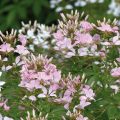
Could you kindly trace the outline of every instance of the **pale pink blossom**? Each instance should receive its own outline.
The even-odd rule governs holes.
[[[78,120],[88,120],[88,117],[84,117],[81,115],[80,115],[75,119]]]
[[[3,107],[5,111],[9,111],[10,109],[10,107],[6,104],[8,100],[7,99],[4,101],[0,102],[0,107]]]
[[[95,34],[93,37],[93,41],[96,43],[99,43],[101,38],[100,39],[100,35],[99,34]]]
[[[93,28],[93,27],[89,22],[85,21],[81,21],[80,23],[80,27],[84,30],[82,31],[88,32],[92,30]]]
[[[76,33],[76,38],[75,36],[76,42],[76,44],[87,45],[92,44],[93,43],[93,39],[91,35],[88,33],[80,33],[78,30]]]
[[[13,49],[9,43],[2,43],[4,44],[0,45],[0,52],[3,52],[8,53],[14,50],[14,47]]]
[[[21,34],[19,36],[19,41],[23,44],[21,45],[25,46],[27,42],[27,39],[25,35]]]
[[[103,22],[101,24],[100,22],[100,27],[97,27],[97,29],[103,32],[114,32],[118,31],[118,27],[116,26],[113,27],[107,23]]]
[[[119,36],[114,36],[112,39],[112,43],[115,45],[120,45],[120,40]]]
[[[111,70],[111,75],[114,77],[120,77],[120,67],[116,68],[115,68]]]
[[[87,100],[88,98],[85,96],[81,96],[80,99],[80,103],[77,107],[77,108],[82,109],[83,109],[92,103]]]
[[[63,97],[55,99],[54,102],[56,102],[60,104],[63,104],[65,109],[69,109],[69,104],[71,103],[72,99],[72,97],[70,96],[63,96]]]
[[[25,55],[29,54],[29,52],[26,47],[25,47],[22,45],[17,45],[16,48],[15,52],[19,53],[21,55]]]
[[[79,56],[87,56],[89,53],[89,51],[87,47],[82,47],[84,48],[79,48],[78,51]]]
[[[44,93],[39,94],[38,97],[39,98],[52,97],[56,97],[56,91],[54,90],[52,90],[51,86],[47,91],[46,87],[42,86],[41,88],[43,92]]]
[[[91,86],[85,85],[82,89],[81,94],[85,95],[88,99],[93,100],[94,100],[95,94],[91,88],[89,87]]]
[[[120,62],[120,58],[116,58],[117,61]]]
[[[66,38],[65,38],[63,39],[61,40],[63,41],[57,41],[56,43],[55,50],[59,50],[62,51],[63,55],[64,53],[66,57],[69,58],[73,56],[75,56],[75,52],[74,45],[73,45],[71,40]]]
[[[58,41],[62,41],[64,39],[64,35],[63,35],[62,31],[58,30],[57,32],[53,34],[55,39]]]

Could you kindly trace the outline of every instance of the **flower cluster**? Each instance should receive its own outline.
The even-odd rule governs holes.
[[[55,65],[51,63],[52,58],[48,59],[47,60],[47,56],[43,57],[45,56],[39,55],[36,57],[32,54],[28,59],[26,58],[24,58],[24,64],[22,65],[21,74],[22,81],[21,82],[19,85],[19,86],[24,87],[31,91],[32,90],[36,89],[40,89],[41,88],[43,83],[44,83],[44,85],[54,84],[58,83],[61,78],[61,72],[57,70],[56,66]]]
[[[108,14],[109,12],[109,14],[113,14],[115,16],[119,17],[120,13],[120,4],[118,0],[112,0],[109,6]]]
[[[0,40],[1,38],[0,47],[0,66],[2,69],[2,71],[6,71],[17,65],[18,65],[18,66],[22,64],[20,60],[22,58],[19,56],[24,56],[28,54],[29,54],[29,52],[26,47],[22,44],[22,42],[17,40],[16,31],[17,30],[12,30],[10,34],[9,34],[7,30],[6,35],[4,35],[1,31],[0,34]],[[20,44],[17,43],[20,42]]]
[[[55,30],[57,28],[53,25],[50,27],[46,26],[42,24],[37,23],[37,20],[36,22],[35,20],[33,25],[31,21],[30,20],[28,24],[26,24],[22,22],[22,28],[20,29],[19,30],[20,37],[22,34],[21,40],[26,39],[26,41],[27,39],[26,44],[28,44],[30,50],[34,51],[34,46],[38,46],[45,49],[49,49],[51,44],[52,44],[53,40],[52,39],[52,34]]]
[[[111,21],[104,19],[101,23],[101,21],[96,21],[99,23],[96,25],[91,23],[87,21],[88,16],[87,15],[84,19],[82,18],[84,14],[81,14],[82,21],[80,18],[80,16],[78,12],[76,10],[75,14],[72,10],[71,14],[67,14],[66,16],[63,14],[61,14],[62,18],[62,20],[59,20],[59,23],[58,28],[56,33],[54,33],[54,37],[56,41],[55,50],[57,50],[61,52],[66,58],[69,58],[73,56],[98,56],[105,57],[106,53],[110,52],[109,51],[108,47],[109,48],[114,45],[120,45],[120,43],[119,36],[120,36],[118,31],[119,29],[117,25],[116,26],[117,22],[115,19],[111,24]]]
[[[51,101],[59,104],[63,104],[64,108],[68,111],[70,111],[72,107],[72,109],[83,110],[86,106],[90,105],[92,100],[94,100],[95,94],[91,88],[90,87],[90,86],[83,84],[82,81],[84,77],[80,78],[79,76],[73,78],[71,74],[68,75],[68,77],[61,77],[61,72],[58,70],[57,69],[55,65],[51,63],[52,58],[48,59],[46,56],[38,55],[36,58],[33,54],[29,57],[31,58],[24,58],[24,63],[20,72],[21,74],[21,81],[19,85],[21,87],[23,87],[30,91],[31,93],[36,90],[39,90],[40,93],[37,92],[37,94],[29,96],[29,99],[33,101],[36,101],[36,96],[39,98],[48,98],[49,103]],[[74,99],[78,99],[78,104],[74,104]],[[82,117],[81,115],[78,117]],[[77,120],[77,118],[75,119]]]
[[[58,105],[61,106],[60,110],[63,109],[63,114],[59,114],[62,120],[88,120],[88,116],[91,119],[96,119],[96,117],[101,111],[100,118],[105,113],[110,112],[115,103],[115,108],[118,103],[110,100],[110,104],[106,105],[111,97],[111,88],[115,91],[116,97],[119,101],[117,94],[120,89],[119,85],[120,83],[120,69],[119,65],[120,59],[119,57],[120,53],[120,30],[117,24],[117,20],[116,19],[112,21],[104,19],[102,21],[98,21],[94,24],[88,21],[88,16],[85,16],[83,12],[81,15],[76,11],[75,12],[71,11],[71,13],[64,15],[63,13],[61,14],[62,20],[58,20],[59,23],[57,27],[54,26],[50,27],[43,25],[41,25],[35,21],[33,26],[31,22],[27,24],[22,23],[22,27],[17,35],[16,31],[12,30],[10,34],[7,31],[5,35],[1,32],[0,33],[0,75],[0,110],[4,113],[0,114],[0,119],[7,120],[12,120],[17,117],[8,113],[10,109],[14,109],[13,106],[17,107],[20,112],[24,115],[23,110],[36,109],[37,111],[33,110],[31,115],[29,111],[26,118],[18,117],[22,120],[41,120],[54,119],[50,116],[55,116],[54,111],[60,112],[59,111]],[[11,94],[16,95],[15,98],[16,98],[15,103],[19,102],[19,104],[13,104],[9,106],[7,95],[3,88],[5,83],[6,83],[5,89],[9,89],[10,85],[21,87],[17,90],[10,89]],[[55,57],[55,61],[52,61],[53,58],[47,58],[49,57],[38,53],[42,48],[46,51],[50,50],[51,45],[58,53]],[[47,116],[42,116],[42,113],[38,117],[37,113],[40,109],[44,112],[48,112]],[[97,110],[95,111],[91,110],[94,106],[91,105],[94,100],[96,96],[96,101],[95,106],[97,106]],[[71,59],[66,59],[58,58],[59,54],[66,58],[74,57]],[[16,82],[16,74],[21,79],[20,83]],[[63,71],[60,71],[54,63],[56,60],[59,67]],[[86,0],[86,2],[96,2],[96,0]],[[14,73],[10,72],[5,73],[12,68]],[[13,82],[5,80],[7,76]],[[112,85],[114,77],[118,79]],[[93,115],[89,116],[88,111],[93,112]],[[6,115],[13,118],[3,117],[2,115]],[[49,106],[50,104],[50,110],[44,110]],[[19,97],[13,92],[17,93],[19,90]],[[40,103],[42,102],[49,105],[43,106],[45,105]],[[78,75],[82,72],[84,73],[82,76]],[[97,91],[94,92],[91,86]],[[85,78],[85,74],[89,79],[89,80]],[[104,92],[99,91],[104,89]],[[61,3],[61,0],[57,1]],[[82,57],[84,59],[78,59]],[[20,68],[16,68],[17,65]],[[105,107],[105,110],[101,109]],[[117,66],[114,68],[115,64]],[[111,67],[113,69],[110,71]]]
[[[83,7],[87,5],[89,3],[94,3],[99,2],[97,3],[102,3],[105,1],[103,0],[79,0],[73,1],[75,0],[66,1],[66,2],[63,0],[50,0],[50,6],[53,10],[54,8],[56,12],[60,12],[64,10],[71,10],[75,7]],[[63,3],[65,4],[62,4]]]

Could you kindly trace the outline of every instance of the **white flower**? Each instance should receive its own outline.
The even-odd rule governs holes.
[[[4,118],[0,113],[0,120],[15,120],[6,116]]]
[[[38,22],[36,20],[33,24],[30,22],[27,24],[22,23],[22,27],[19,31],[19,34],[24,34],[24,35],[27,39],[29,44],[30,41],[31,44],[29,45],[29,49],[33,51],[34,51],[34,46],[38,46],[44,48],[44,49],[48,49],[49,47],[48,41],[53,40],[49,38],[52,38],[52,33],[55,29],[55,26],[50,27],[46,26],[43,24],[36,23]]]
[[[119,16],[120,14],[120,6],[119,2],[115,1],[117,0],[112,0],[109,6],[108,14],[113,14],[115,16]]]
[[[15,120],[13,119],[8,117],[4,117],[4,119],[2,120]]]
[[[6,83],[4,81],[0,81],[0,87],[4,85]]]
[[[111,85],[110,88],[112,88],[115,92],[115,94],[117,94],[119,90],[119,87],[116,85]]]
[[[2,76],[2,72],[0,70],[0,78]]]
[[[36,101],[37,100],[35,96],[31,95],[30,97],[29,95],[29,99],[32,101]]]

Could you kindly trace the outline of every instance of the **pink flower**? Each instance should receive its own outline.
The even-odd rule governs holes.
[[[101,58],[105,58],[106,56],[106,54],[104,50],[102,50],[98,52]]]
[[[44,78],[43,79],[47,78],[45,79],[47,80],[51,79],[51,83],[53,80],[53,83],[58,83],[61,78],[61,72],[59,71],[57,71],[56,66],[52,64],[47,64],[49,65],[45,65],[44,68],[45,68],[44,73],[45,71]]]
[[[0,106],[1,108],[4,104],[4,102],[0,102]]]
[[[22,64],[22,68],[20,72],[21,74],[21,81],[19,85],[20,87],[24,87],[28,89],[30,91],[32,91],[36,89],[41,89],[41,84],[42,86],[44,85],[46,86],[47,84],[50,88],[53,87],[54,89],[58,89],[56,88],[60,86],[56,85],[58,84],[61,78],[61,72],[57,70],[56,66],[53,64],[51,62],[52,59],[47,59],[47,57],[40,56],[36,57],[32,55],[31,54],[31,58],[29,61],[26,57],[27,60],[23,61],[24,64]]]
[[[91,104],[91,102],[87,101],[87,97],[85,96],[81,96],[80,99],[80,103],[77,107],[77,108],[82,109],[83,109],[87,106]]]
[[[89,53],[89,51],[87,47],[82,47],[84,48],[79,48],[78,51],[79,56],[87,56]]]
[[[55,39],[58,41],[62,41],[64,38],[64,37],[63,33],[59,30],[57,32],[53,34]]]
[[[50,89],[51,91],[55,91],[59,89],[59,85],[55,83],[55,84],[50,85]]]
[[[55,99],[54,102],[56,102],[60,104],[64,104],[64,108],[68,110],[69,108],[69,104],[71,103],[72,99],[72,97],[68,95],[69,96],[64,96],[60,98]]]
[[[46,88],[47,87],[42,86],[41,88],[43,92],[44,93],[39,94],[38,97],[39,98],[52,97],[56,97],[56,91],[53,91],[50,87],[48,91]]]
[[[21,45],[25,46],[27,42],[27,39],[25,35],[20,34],[19,37],[19,41],[23,44]]]
[[[80,115],[75,119],[78,120],[88,120],[88,117],[84,117],[81,115]]]
[[[12,48],[10,44],[6,43],[2,43],[4,44],[0,45],[0,51],[3,52],[8,53],[14,50],[14,48]]]
[[[93,28],[93,27],[90,23],[86,21],[82,21],[80,24],[80,27],[83,28],[84,31],[87,32],[91,31]]]
[[[114,45],[120,45],[120,40],[119,36],[116,36],[112,38],[112,41]]]
[[[61,41],[57,41],[56,43],[55,50],[59,50],[62,51],[63,55],[64,53],[66,58],[71,58],[69,57],[75,56],[75,49],[73,47],[75,46],[73,45],[71,40],[67,38],[62,39]]]
[[[112,72],[110,72],[113,77],[120,77],[120,67],[116,68],[115,68],[110,71]]]
[[[97,29],[103,32],[114,32],[118,31],[118,27],[117,26],[113,27],[112,27],[108,24],[104,22],[102,22],[101,24],[100,22],[100,27],[97,27]]]
[[[88,99],[93,100],[94,100],[95,94],[91,88],[89,87],[91,86],[85,85],[86,86],[82,88],[82,90],[81,94],[84,94]]]
[[[5,104],[4,105],[4,109],[5,111],[9,111],[10,109],[10,107]]]
[[[79,31],[77,32],[76,33],[76,38],[75,36],[76,42],[76,44],[87,45],[92,44],[93,43],[93,39],[91,35],[88,33],[80,33]]]
[[[93,41],[96,43],[100,42],[100,35],[99,34],[95,34],[93,37]]]
[[[120,62],[120,58],[116,58],[117,61]]]
[[[10,109],[9,105],[8,107],[7,105],[8,104],[6,104],[8,100],[7,99],[3,102],[0,102],[0,107],[3,107],[5,111],[9,111]]]
[[[21,55],[25,55],[29,54],[29,52],[26,47],[25,47],[22,45],[18,45],[15,47],[17,47],[15,51],[16,52],[20,54]]]

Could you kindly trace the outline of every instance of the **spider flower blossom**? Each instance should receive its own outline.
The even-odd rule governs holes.
[[[119,79],[115,81],[114,84],[113,84],[109,87],[114,90],[114,91],[116,95],[119,91],[120,89],[119,85],[120,87],[120,78],[119,80],[120,76],[120,67],[115,67],[117,68],[113,68],[110,72],[110,73],[112,77],[118,78]],[[120,58],[115,59],[119,62],[120,62],[119,59]]]
[[[19,85],[20,87],[24,87],[25,88],[31,92],[36,90],[40,90],[40,93],[37,93],[37,97],[41,99],[48,98],[49,103],[50,102],[54,102],[60,104],[62,104],[66,110],[69,110],[69,108],[75,108],[81,110],[82,110],[89,105],[90,105],[92,100],[94,100],[95,94],[91,88],[91,87],[82,83],[84,77],[80,78],[80,76],[77,76],[73,78],[71,74],[70,74],[66,77],[61,78],[61,72],[58,70],[57,70],[55,65],[51,63],[52,58],[48,59],[46,56],[38,55],[36,58],[35,56],[31,54],[32,55],[28,58],[24,58],[24,63],[20,72],[21,74],[21,81]],[[83,119],[87,120],[86,116],[85,118],[81,115],[76,117],[76,120]],[[29,97],[30,100],[35,101],[36,101],[36,97],[32,95],[32,96]],[[73,100],[77,98],[79,102],[78,104],[74,104],[73,101]]]
[[[0,52],[7,53],[8,53],[14,50],[14,47],[13,49],[9,43],[2,43],[4,44],[0,45]]]
[[[69,58],[73,56],[75,56],[79,54],[78,49],[76,51],[76,48],[80,48],[80,47],[88,45],[91,46],[94,44],[93,37],[90,33],[90,32],[93,28],[92,24],[90,24],[87,20],[86,22],[87,16],[84,20],[80,21],[80,16],[78,12],[76,11],[75,10],[75,14],[72,10],[71,14],[67,14],[66,16],[63,14],[61,14],[62,20],[60,21],[59,19],[59,22],[58,29],[56,33],[54,33],[54,37],[56,41],[56,44],[55,49],[62,52],[65,56],[65,57]],[[82,19],[83,14],[82,12],[81,17]]]
[[[35,21],[33,25],[31,22],[31,21],[27,24],[26,24],[22,22],[22,27],[19,31],[19,39],[22,43],[22,45],[25,45],[27,43],[29,45],[29,49],[33,50],[34,52],[34,46],[38,46],[43,48],[45,49],[49,49],[50,47],[50,43],[51,45],[53,41],[52,38],[52,34],[54,30],[55,32],[56,27],[54,25],[50,27],[46,26],[42,24],[37,23],[37,21]]]
[[[19,86],[27,88],[29,90],[39,89],[42,88],[40,89],[44,88],[42,86],[44,82],[44,85],[55,84],[59,82],[61,78],[61,72],[57,70],[56,66],[55,65],[51,63],[52,59],[53,58],[48,59],[46,55],[45,57],[41,55],[39,55],[36,57],[33,55],[31,55],[27,60],[27,57],[24,61],[24,65],[23,63],[22,68],[20,72],[21,72],[21,79],[22,79]]]
[[[91,88],[90,87],[90,86],[82,84],[81,80],[79,76],[72,78],[72,76],[70,73],[67,78],[63,78],[60,82],[61,83],[60,88],[61,89],[63,94],[62,93],[62,97],[60,93],[60,97],[58,94],[58,98],[54,100],[54,101],[58,103],[63,104],[65,109],[69,110],[69,107],[75,107],[79,109],[83,109],[87,106],[90,105],[92,100],[94,100],[95,94]],[[78,105],[70,106],[73,104],[72,101],[73,100],[75,99],[73,98],[78,98],[79,102],[79,104]],[[81,92],[81,94],[78,93]],[[78,95],[78,96],[75,95],[79,94]],[[63,91],[64,89],[64,93]],[[82,99],[83,98],[85,99]]]
[[[117,28],[116,24],[113,23],[113,26],[109,24],[109,20],[107,23],[105,17],[103,22],[97,21],[99,26],[98,28],[97,26],[97,29],[103,32],[113,32],[114,33],[118,31],[118,26]],[[115,20],[115,22],[116,22],[116,21]]]
[[[25,47],[22,45],[17,45],[16,48],[15,52],[19,53],[21,55],[25,55],[29,54],[29,52],[26,47]]]
[[[21,57],[25,56],[25,55],[29,54],[29,52],[25,46],[26,44],[26,38],[23,36],[18,36],[21,38],[20,41],[17,41],[17,39],[16,30],[13,30],[12,28],[11,33],[7,33],[9,32],[7,30],[5,36],[1,31],[0,34],[0,38],[1,42],[0,46],[0,50],[1,56],[0,54],[0,59],[1,65],[0,63],[1,69],[2,71],[6,71],[10,70],[14,65],[14,67],[16,66],[20,66],[21,61]],[[15,53],[18,53],[18,55],[15,55]],[[13,59],[14,58],[16,59]]]
[[[64,78],[61,79],[59,86],[59,93],[58,93],[56,98],[54,98],[54,102],[58,103],[59,104],[63,104],[65,109],[67,110],[67,111],[66,115],[70,117],[71,119],[80,120],[88,120],[88,118],[87,117],[83,117],[83,116],[80,111],[81,111],[86,107],[91,104],[91,101],[94,100],[95,94],[92,89],[88,85],[84,85],[82,82],[84,78],[84,74],[80,80],[80,76],[77,76],[73,78],[71,74],[69,74],[68,77]],[[74,99],[77,100],[78,98],[79,103],[77,104],[73,103]],[[71,108],[74,111],[72,112],[71,113]]]
[[[67,15],[61,14],[62,20],[59,20],[59,24],[57,30],[57,32],[53,34],[55,39],[55,50],[60,51],[63,56],[64,54],[64,57],[69,58],[73,56],[93,56],[98,57],[105,58],[107,53],[109,52],[110,47],[116,45],[116,46],[120,45],[120,41],[119,28],[117,25],[117,20],[115,19],[112,23],[109,19],[108,21],[104,18],[105,19],[101,22],[102,21],[96,21],[99,23],[96,25],[87,21],[88,16],[87,16],[83,19],[84,14],[83,12],[80,17],[80,14],[76,11],[75,10],[75,14],[72,10],[71,14],[65,14]],[[107,46],[108,49],[107,50],[105,46]],[[98,33],[99,30],[99,35]]]
[[[10,107],[6,104],[8,100],[7,100],[0,102],[0,107],[3,107],[5,111],[9,111],[10,109]]]
[[[111,71],[111,75],[114,77],[120,77],[120,67],[116,68],[113,68]]]

